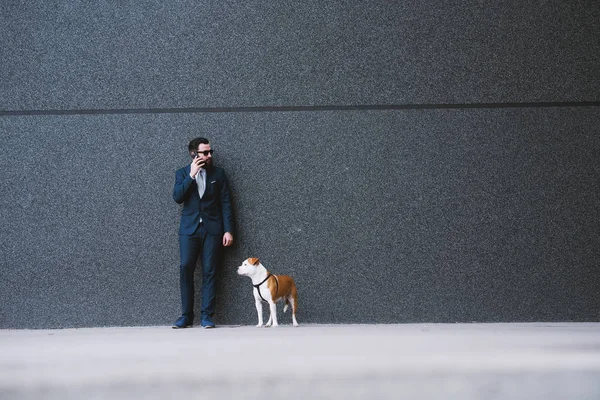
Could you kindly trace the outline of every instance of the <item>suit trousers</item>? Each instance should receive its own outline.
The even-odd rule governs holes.
[[[198,258],[201,257],[202,271],[202,299],[201,314],[202,318],[213,317],[215,311],[216,295],[216,271],[220,258],[222,247],[222,236],[208,234],[202,223],[193,235],[179,235],[180,255],[180,288],[182,304],[182,315],[187,318],[190,323],[193,323],[194,313],[194,274]]]

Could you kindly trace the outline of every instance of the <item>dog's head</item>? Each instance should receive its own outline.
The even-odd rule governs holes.
[[[237,272],[239,275],[248,276],[252,276],[257,272],[258,268],[261,264],[258,258],[248,258],[239,266]]]

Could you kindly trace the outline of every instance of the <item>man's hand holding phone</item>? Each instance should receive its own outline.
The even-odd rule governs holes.
[[[197,155],[193,158],[192,164],[191,162],[190,175],[191,177],[195,177],[199,170],[205,166],[206,160],[201,160],[201,156]]]

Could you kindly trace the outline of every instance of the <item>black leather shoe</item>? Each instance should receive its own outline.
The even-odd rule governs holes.
[[[188,321],[187,317],[181,316],[172,326],[173,329],[187,328],[192,326],[192,323]]]

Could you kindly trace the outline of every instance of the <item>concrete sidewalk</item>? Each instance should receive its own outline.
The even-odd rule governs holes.
[[[174,330],[169,327],[102,328],[51,330],[0,330],[0,399],[41,398],[63,399],[68,398],[154,399],[185,398],[264,399],[383,399],[600,399],[600,323],[538,323],[533,324],[426,324],[404,325],[301,325],[298,329],[285,325],[278,328],[222,327],[212,330],[197,328]]]

